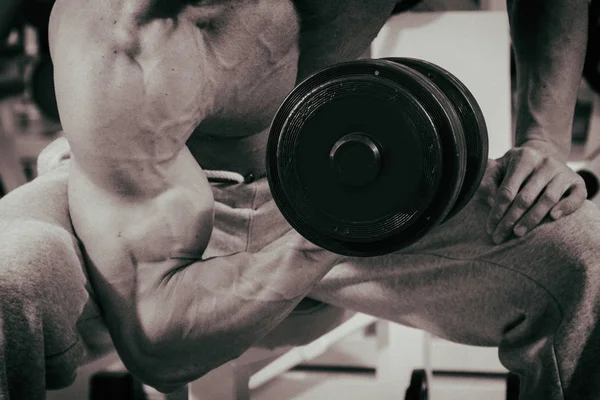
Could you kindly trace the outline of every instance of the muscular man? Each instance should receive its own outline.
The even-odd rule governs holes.
[[[278,105],[298,80],[332,63],[359,58],[392,11],[395,1],[239,0],[170,1],[166,0],[58,0],[52,14],[50,36],[61,119],[72,154],[60,141],[41,155],[40,168],[50,171],[0,201],[0,313],[4,336],[0,342],[5,369],[0,374],[0,390],[17,398],[40,398],[43,388],[69,385],[76,367],[87,356],[102,354],[113,343],[127,367],[141,380],[166,392],[177,388],[243,353],[254,344],[300,343],[322,333],[343,318],[344,310],[359,311],[420,328],[464,344],[498,346],[502,364],[522,377],[521,397],[527,399],[589,399],[600,397],[600,364],[594,358],[600,348],[600,334],[596,329],[600,290],[599,250],[600,211],[585,199],[585,190],[579,177],[565,165],[570,145],[570,130],[585,45],[587,13],[586,0],[514,0],[508,4],[519,75],[518,146],[498,160],[491,160],[479,195],[459,215],[407,249],[381,257],[358,259],[333,255],[306,242],[285,223],[271,199],[264,176],[264,153],[268,125]],[[307,296],[329,305],[314,314],[315,328],[287,338],[276,335],[298,321],[297,305]]]

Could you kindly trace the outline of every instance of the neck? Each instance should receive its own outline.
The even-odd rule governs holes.
[[[190,151],[198,163],[203,169],[210,170],[222,170],[236,172],[245,176],[249,174],[256,176],[263,176],[266,170],[265,162],[266,154],[266,148],[269,130],[263,132],[242,137],[224,137],[201,134],[195,135],[187,141],[187,145]]]

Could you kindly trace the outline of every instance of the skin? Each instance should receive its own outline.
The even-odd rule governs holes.
[[[300,77],[325,64],[359,56],[372,37],[339,49],[336,58],[310,57],[301,61],[298,16],[292,2],[276,0],[218,0],[187,4],[169,1],[113,0],[106,3],[58,0],[50,20],[50,40],[55,69],[56,92],[64,130],[72,150],[72,167],[69,179],[69,205],[73,225],[85,248],[87,268],[115,346],[126,366],[141,380],[168,392],[236,357],[278,325],[341,258],[317,248],[292,231],[261,251],[259,255],[244,252],[217,259],[200,260],[212,230],[213,204],[212,192],[200,166],[215,168],[216,164],[243,172],[265,168],[251,153],[262,148],[266,129],[278,106]],[[377,20],[372,36],[390,13],[384,9],[363,16]],[[246,146],[230,146],[234,140],[245,142]],[[333,44],[323,40],[321,52]],[[253,138],[236,139],[240,132]],[[236,158],[242,162],[227,164]],[[215,154],[223,155],[216,163]]]
[[[547,219],[555,220],[574,212],[584,203],[587,193],[583,179],[565,164],[570,151],[574,108],[582,73],[587,39],[588,2],[580,0],[509,0],[507,4],[517,66],[517,97],[518,105],[516,135],[516,147],[498,160],[490,160],[480,193],[492,207],[486,225],[487,232],[497,244],[516,236],[521,237]]]
[[[213,197],[202,168],[260,174],[264,169],[264,153],[268,126],[278,105],[298,81],[324,66],[360,57],[392,11],[395,1],[340,0],[324,2],[317,0],[210,0],[199,2],[181,2],[162,0],[57,0],[50,22],[50,38],[58,103],[65,132],[73,153],[69,184],[69,206],[74,227],[85,248],[87,268],[115,345],[126,366],[141,380],[165,392],[178,388],[237,356],[277,327],[341,259],[312,245],[292,231],[257,254],[241,253],[227,257],[200,260],[213,228]],[[553,160],[559,173],[567,168],[560,156],[570,136],[561,110],[573,108],[577,69],[567,68],[564,60],[583,60],[580,24],[585,26],[584,18],[575,13],[585,1],[559,1],[539,3],[537,8],[558,10],[573,21],[551,35],[557,14],[541,13],[537,26],[549,37],[528,33],[526,18],[518,18],[532,3],[522,0],[510,5],[513,39],[526,48],[517,51],[520,78],[520,115],[535,115],[535,123],[519,124],[519,147],[489,166],[482,191],[495,200],[510,182],[518,182],[516,170],[535,170],[539,160]],[[504,215],[512,201],[496,202],[494,215]],[[566,34],[573,42],[554,49],[557,34]],[[566,94],[558,99],[548,95],[551,89]],[[387,315],[385,310],[372,309],[373,315]],[[377,282],[369,282],[368,291],[376,290]],[[540,68],[541,60],[553,67]],[[540,179],[529,173],[529,182]]]

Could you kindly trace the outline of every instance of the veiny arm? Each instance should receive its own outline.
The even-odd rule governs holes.
[[[518,91],[518,105],[516,135],[517,146],[525,144],[553,153],[562,160],[566,162],[571,146],[572,124],[577,94],[581,79],[587,41],[588,13],[588,0],[508,0],[507,4],[517,67]]]
[[[202,255],[212,231],[213,205],[212,191],[202,171],[185,146],[185,142],[194,128],[214,108],[215,82],[222,81],[209,62],[209,48],[197,24],[187,24],[157,1],[149,2],[59,0],[53,11],[50,36],[58,102],[64,129],[72,150],[69,195],[70,210],[74,227],[84,246],[89,274],[116,348],[125,364],[138,378],[162,391],[169,391],[200,377],[212,369],[238,356],[277,325],[330,269],[339,257],[318,249],[291,232],[257,254],[241,253],[227,257],[203,260]],[[212,8],[200,16],[216,14]]]

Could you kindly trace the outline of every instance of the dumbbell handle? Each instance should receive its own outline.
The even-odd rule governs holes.
[[[331,167],[338,176],[338,179],[345,184],[358,187],[365,186],[373,181],[379,175],[381,164],[381,153],[379,148],[372,138],[366,134],[357,132],[348,134],[344,136],[335,143],[330,152],[329,158]]]

